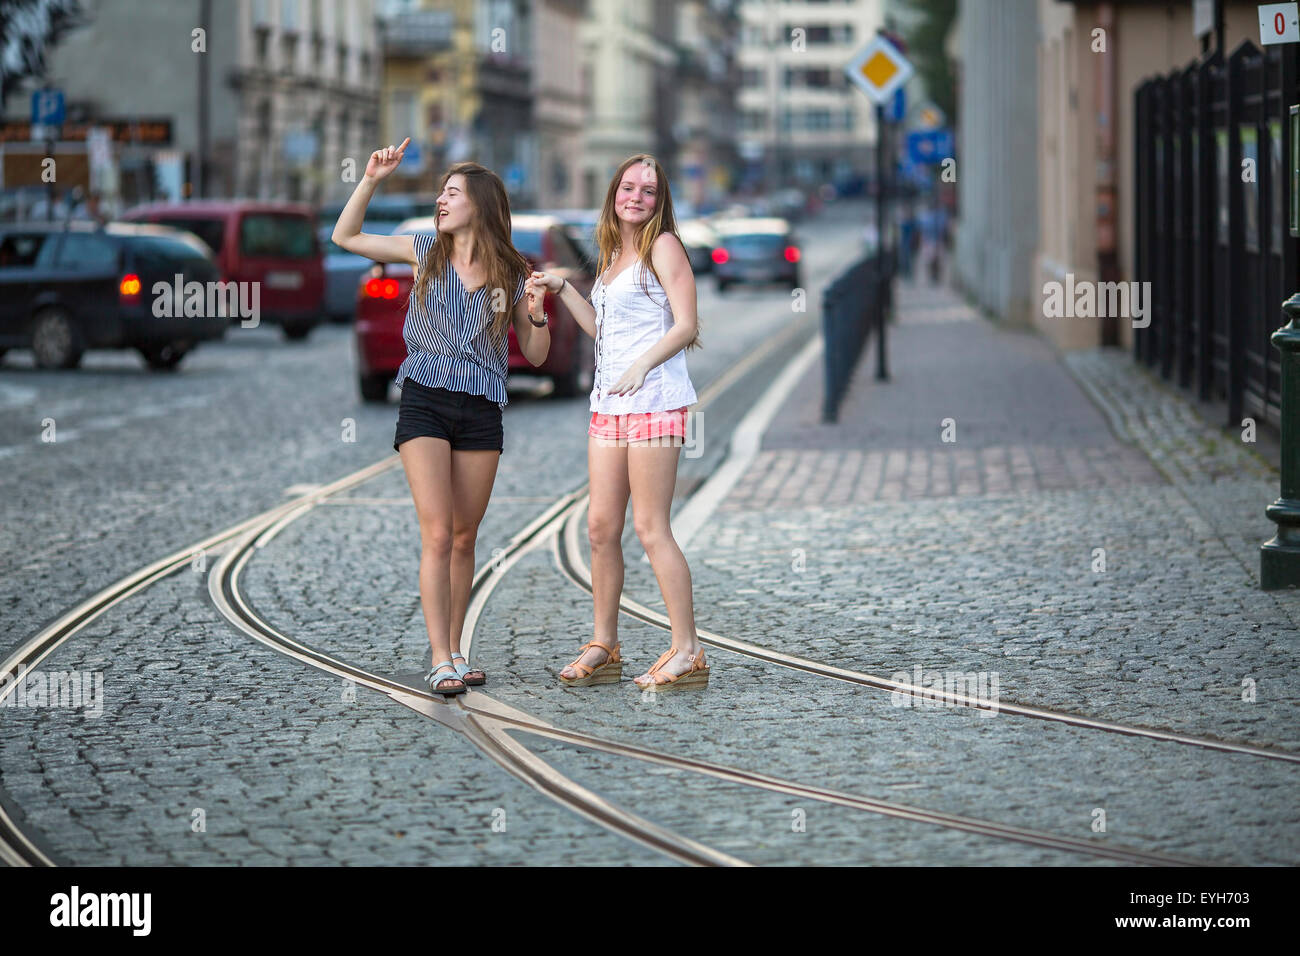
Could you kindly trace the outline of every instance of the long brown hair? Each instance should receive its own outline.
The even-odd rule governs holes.
[[[529,275],[528,261],[511,243],[511,214],[505,187],[495,172],[475,162],[462,162],[454,165],[442,176],[437,192],[441,194],[451,176],[459,174],[464,177],[467,194],[473,208],[470,224],[473,238],[473,261],[485,263],[486,287],[493,291],[488,306],[494,301],[503,307],[495,310],[490,332],[494,336],[505,336],[511,320],[511,302],[520,278]],[[442,276],[450,264],[454,241],[451,234],[439,231],[418,270],[410,295],[423,299],[434,276]]]
[[[656,278],[660,279],[651,260],[653,245],[661,234],[670,233],[680,244],[667,176],[659,161],[649,154],[642,153],[630,157],[621,164],[611,180],[595,230],[595,236],[599,250],[598,261],[598,275],[603,275],[621,251],[621,232],[614,206],[618,189],[624,174],[634,164],[653,164],[657,184],[657,193],[654,214],[640,228],[635,237],[638,259]],[[684,348],[688,349],[702,347],[699,331],[698,314],[695,336]],[[643,273],[641,280],[642,291],[650,298],[648,286]]]

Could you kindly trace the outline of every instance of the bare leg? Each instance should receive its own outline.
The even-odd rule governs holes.
[[[451,611],[451,561],[453,526],[453,509],[451,487],[451,452],[449,442],[445,439],[422,436],[405,441],[398,449],[414,501],[421,533],[421,555],[419,571],[419,586],[422,609],[435,664],[450,658],[449,639]],[[457,681],[441,685],[449,688],[463,685]]]
[[[628,445],[604,441],[588,436],[590,497],[588,519],[594,606],[594,639],[612,649],[617,643],[618,607],[624,580],[624,563],[621,542],[629,496],[627,465]],[[609,654],[597,648],[590,648],[578,659],[582,664],[594,667],[607,661]],[[560,673],[567,678],[576,678],[580,674],[567,665]]]
[[[648,556],[663,595],[672,629],[672,648],[678,652],[662,669],[668,675],[680,675],[691,668],[688,656],[700,651],[693,613],[692,585],[688,564],[672,534],[670,523],[671,505],[681,444],[661,439],[656,441],[630,443],[628,453],[628,471],[635,530]],[[643,675],[636,682],[645,683],[654,680]]]
[[[494,450],[453,450],[451,454],[451,479],[453,526],[450,578],[451,602],[449,645],[451,654],[459,653],[475,566],[475,547],[477,531],[488,504],[501,454]]]

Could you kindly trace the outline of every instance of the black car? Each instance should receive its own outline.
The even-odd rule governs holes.
[[[714,225],[719,237],[719,244],[713,251],[713,268],[718,291],[722,292],[735,283],[779,283],[788,285],[791,290],[801,287],[800,249],[787,221],[779,218],[731,219]]]
[[[211,294],[220,275],[207,247],[194,235],[167,227],[143,224],[78,222],[52,223],[0,223],[0,357],[9,349],[33,349],[38,368],[75,368],[89,348],[136,348],[152,369],[173,369],[198,341],[221,338],[230,322],[226,308],[209,306],[219,297]],[[194,294],[203,291],[201,302]]]

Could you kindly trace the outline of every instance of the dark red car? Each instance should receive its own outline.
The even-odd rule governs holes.
[[[318,240],[316,212],[309,204],[252,200],[205,200],[174,203],[151,203],[132,208],[123,215],[124,220],[160,223],[194,233],[212,249],[223,282],[258,282],[259,318],[282,326],[286,338],[302,339],[323,320],[325,283],[322,250]]]
[[[408,297],[413,281],[412,268],[404,264],[375,265],[360,283],[355,324],[360,392],[365,401],[386,402],[388,386],[407,355],[403,332]],[[551,346],[544,364],[534,367],[520,352],[512,325],[509,331],[509,371],[552,378],[556,397],[574,397],[591,391],[594,366],[594,343],[557,297],[548,294],[543,307],[550,325]],[[512,242],[534,269],[562,275],[586,297],[595,281],[582,255],[568,235],[564,223],[556,217],[521,213],[512,216]],[[436,217],[419,217],[402,222],[393,235],[437,232]]]

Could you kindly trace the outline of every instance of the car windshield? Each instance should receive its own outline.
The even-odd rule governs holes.
[[[512,234],[512,244],[523,254],[534,259],[542,259],[544,230],[535,230],[513,229]]]
[[[311,258],[316,250],[311,221],[303,216],[287,214],[258,213],[244,216],[240,223],[240,252],[247,256],[267,256],[283,258]]]
[[[209,259],[193,246],[183,241],[157,236],[136,236],[127,240],[138,268],[153,271],[164,271],[175,268],[190,273],[204,273],[215,270]]]
[[[729,249],[735,252],[769,253],[776,254],[781,252],[788,243],[788,237],[780,234],[747,234],[729,236],[725,238],[724,245]]]

